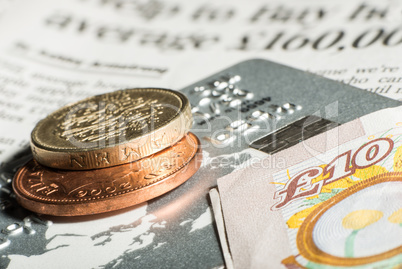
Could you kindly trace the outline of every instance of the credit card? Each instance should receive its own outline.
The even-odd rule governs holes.
[[[195,123],[193,128],[198,135],[216,145],[222,145],[215,154],[233,153],[251,147],[271,154],[291,146],[298,142],[341,124],[386,107],[397,106],[401,102],[393,100],[331,80],[285,66],[263,60],[256,59],[243,62],[188,87],[183,90],[190,100],[193,108]],[[276,139],[276,147],[272,146]],[[225,148],[224,144],[231,145]]]
[[[111,215],[102,215],[91,218],[55,218],[37,215],[22,208],[14,200],[10,185],[11,179],[17,168],[30,158],[29,151],[19,156],[12,162],[1,168],[0,210],[0,268],[17,267],[21,264],[30,264],[32,269],[42,264],[41,268],[53,268],[62,260],[67,267],[78,264],[91,268],[220,268],[224,263],[217,235],[213,224],[208,195],[209,189],[216,186],[217,179],[232,172],[252,159],[275,153],[329,129],[367,114],[384,108],[398,106],[400,102],[305,72],[261,59],[255,59],[242,62],[182,89],[191,102],[194,121],[192,132],[200,138],[203,149],[203,165],[193,177],[176,189],[143,205]]]

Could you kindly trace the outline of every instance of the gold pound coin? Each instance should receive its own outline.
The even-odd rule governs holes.
[[[54,112],[38,123],[31,134],[31,146],[34,158],[43,165],[55,168],[71,170],[86,170],[110,167],[132,162],[150,155],[168,147],[180,140],[189,130],[192,125],[192,118],[190,105],[188,99],[179,92],[166,89],[150,88],[139,88],[118,91],[91,97],[64,107]]]

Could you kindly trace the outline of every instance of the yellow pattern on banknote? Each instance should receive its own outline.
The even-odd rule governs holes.
[[[274,197],[278,200],[271,210],[280,210],[288,227],[288,237],[294,254],[281,262],[288,268],[343,268],[347,267],[366,268],[393,268],[402,264],[402,164],[402,128],[398,127],[381,134],[373,134],[357,139],[326,153],[327,159],[319,157],[311,159],[274,175],[274,179],[277,190]],[[323,163],[322,159],[329,160]]]

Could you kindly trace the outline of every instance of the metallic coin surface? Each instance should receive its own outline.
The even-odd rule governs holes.
[[[153,155],[128,164],[107,168],[83,171],[58,170],[42,166],[34,160],[30,161],[17,172],[13,180],[13,187],[17,200],[23,207],[38,213],[59,216],[72,216],[87,215],[112,211],[132,206],[159,196],[177,187],[188,179],[197,171],[201,164],[202,158],[200,142],[194,134],[190,133],[176,144]]]
[[[149,88],[138,88],[118,91],[91,97],[64,107],[54,112],[38,123],[31,134],[31,146],[34,157],[40,164],[54,168],[73,170],[87,170],[114,166],[135,161],[150,155],[170,146],[178,141],[188,132],[192,125],[192,118],[190,105],[187,98],[179,92],[165,89]]]

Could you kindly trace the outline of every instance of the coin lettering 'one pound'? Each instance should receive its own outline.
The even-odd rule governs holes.
[[[38,123],[31,134],[31,146],[34,158],[40,164],[54,168],[72,170],[86,170],[110,167],[133,162],[162,150],[176,143],[188,132],[192,125],[192,118],[190,105],[188,99],[179,92],[166,89],[150,88],[138,88],[118,91],[91,97],[64,107],[54,112]]]

